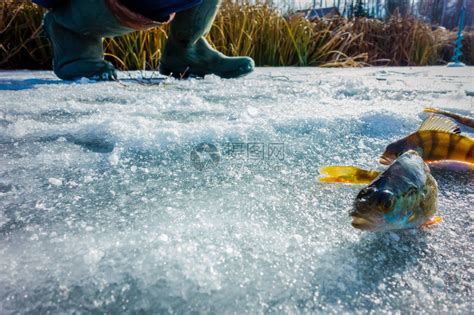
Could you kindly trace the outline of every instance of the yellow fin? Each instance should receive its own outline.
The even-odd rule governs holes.
[[[456,123],[449,119],[444,117],[433,115],[432,115],[425,120],[424,120],[419,129],[419,131],[425,130],[438,131],[442,131],[456,134],[460,134],[461,132],[459,127]]]
[[[430,220],[423,224],[423,226],[428,226],[435,225],[443,221],[443,218],[440,216],[435,216],[430,219]]]
[[[367,184],[373,181],[380,173],[379,171],[366,170],[353,166],[326,166],[320,168],[320,173],[327,176],[319,178],[320,182],[333,183],[340,183],[363,184]]]
[[[337,177],[325,176],[327,177],[323,177],[319,178],[320,182],[329,183],[350,183],[348,180],[342,177]]]
[[[434,113],[438,113],[441,111],[438,109],[430,107],[425,107],[423,111],[425,112]]]

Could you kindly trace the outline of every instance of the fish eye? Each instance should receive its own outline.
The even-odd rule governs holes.
[[[385,213],[390,212],[393,208],[395,204],[396,200],[395,196],[392,192],[388,190],[385,190],[379,193],[378,203]]]

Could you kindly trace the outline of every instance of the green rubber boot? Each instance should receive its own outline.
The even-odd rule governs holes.
[[[235,78],[250,73],[254,68],[254,61],[248,57],[228,57],[217,51],[211,47],[203,36],[209,32],[216,15],[221,0],[203,0],[201,5],[185,11],[176,14],[175,18],[171,23],[168,40],[165,46],[160,62],[159,70],[161,74],[168,75],[179,78],[193,77],[202,77],[208,74],[214,74],[224,78]]]
[[[103,60],[103,37],[111,37],[125,34],[133,31],[133,29],[122,26],[109,9],[104,0],[71,0],[63,2],[64,4],[47,13],[44,19],[44,29],[51,43],[53,50],[53,68],[56,75],[60,78],[66,80],[73,80],[81,77],[85,77],[100,80],[114,80],[118,76],[112,64]]]

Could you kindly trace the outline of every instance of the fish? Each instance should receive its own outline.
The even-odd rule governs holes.
[[[369,231],[388,231],[409,229],[436,224],[443,219],[435,215],[438,207],[438,186],[427,165],[416,151],[409,150],[398,157],[386,170],[381,173],[368,185],[359,191],[353,205],[353,209],[350,213],[352,220],[352,226],[357,229]]]
[[[434,113],[436,114],[443,115],[449,117],[462,124],[471,128],[474,128],[474,118],[473,118],[466,116],[461,115],[435,108],[427,107],[428,108],[424,108],[424,112]]]
[[[466,163],[474,164],[474,139],[460,134],[460,129],[458,125],[450,119],[440,116],[432,115],[425,120],[417,131],[388,145],[379,160],[381,164],[389,165],[400,155],[409,150],[415,150],[427,163],[444,160],[453,160]]]

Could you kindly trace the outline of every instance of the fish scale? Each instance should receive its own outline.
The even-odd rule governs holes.
[[[414,150],[420,154],[425,161],[430,162],[445,160],[454,160],[467,163],[474,164],[474,139],[460,134],[460,129],[454,122],[447,118],[433,115],[426,119],[421,126],[419,130],[405,137],[390,144],[386,149],[381,158],[381,164],[389,164],[403,153],[409,150]]]
[[[456,134],[438,131],[422,131],[412,134],[412,135],[416,140],[409,144],[415,147],[420,147],[423,159],[426,161],[449,160],[456,160],[470,163],[474,163],[474,159],[472,152],[474,149],[474,142],[472,138]]]

